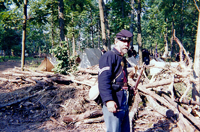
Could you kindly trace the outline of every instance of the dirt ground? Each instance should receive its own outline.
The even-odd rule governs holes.
[[[1,62],[0,63],[0,70],[1,72],[7,70],[8,70],[15,67],[16,65],[16,67],[20,67],[21,66],[21,62],[20,61],[10,60],[11,61]]]
[[[39,95],[26,101],[22,101],[18,103],[4,107],[1,107],[2,105],[11,103],[27,96],[27,91],[29,91],[28,96],[31,92],[36,92],[41,87],[37,86],[37,88],[34,84],[25,82],[20,84],[15,83],[11,83],[3,81],[0,81],[0,131],[5,132],[93,132],[95,131],[100,132],[104,132],[105,128],[104,123],[85,124],[77,126],[74,126],[74,123],[64,124],[65,125],[59,124],[59,120],[62,116],[70,114],[75,114],[83,112],[89,109],[93,109],[94,106],[89,106],[91,105],[85,103],[84,97],[88,94],[83,91],[78,90],[76,85],[67,83],[65,82],[60,84],[56,84],[52,87],[50,86],[48,91],[47,89],[44,95]],[[3,78],[7,78],[11,79],[17,77],[14,77],[14,72],[9,76],[3,73],[15,71],[16,66],[19,70],[21,64],[20,61],[7,61],[0,63],[0,80]],[[28,68],[30,66],[30,62],[26,62],[24,66]],[[66,110],[62,108],[61,105],[67,106]],[[84,89],[89,89],[85,87]]]
[[[17,71],[15,67],[19,69],[21,64],[20,61],[9,61],[0,63],[0,127],[0,131],[5,132],[105,132],[106,128],[105,127],[104,122],[87,124],[82,123],[77,125],[76,121],[63,124],[62,119],[65,115],[74,115],[83,113],[90,110],[100,109],[100,107],[93,102],[89,101],[88,96],[89,86],[85,85],[80,85],[73,83],[69,81],[61,82],[56,82],[48,81],[56,76],[51,74],[47,75],[46,73],[43,75],[38,76],[28,75],[32,72],[26,72],[23,76],[21,72]],[[156,112],[150,107],[146,104],[141,104],[137,116],[134,121],[133,129],[137,132],[152,132],[156,131],[163,132],[175,132],[179,131],[175,122],[174,121],[164,117]],[[32,64],[28,62],[24,65],[28,67]],[[5,79],[9,79],[11,81],[5,81]],[[35,81],[37,83],[33,83],[31,79]],[[16,80],[20,80],[20,81],[16,82]],[[13,83],[12,80],[15,80]]]

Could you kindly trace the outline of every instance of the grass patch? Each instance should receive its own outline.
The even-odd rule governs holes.
[[[183,95],[187,88],[185,84],[183,83],[176,83],[175,82],[174,87],[181,95]],[[192,90],[191,88],[188,92],[186,97],[188,98],[186,99],[191,99],[192,97]]]
[[[41,63],[43,59],[44,61],[44,58],[39,58],[29,57],[25,57],[25,66],[27,66],[31,68],[37,68]],[[11,57],[7,56],[3,57],[5,56],[0,56],[0,62],[15,61],[21,61],[21,57],[15,56],[9,56]]]
[[[16,56],[12,56],[8,57],[10,56],[7,56],[3,57],[5,56],[0,56],[0,62],[4,62],[10,60],[20,60],[22,58],[20,57]]]

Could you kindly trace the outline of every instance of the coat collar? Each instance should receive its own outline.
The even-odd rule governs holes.
[[[114,53],[115,53],[120,56],[123,57],[119,51],[114,47],[113,49]]]

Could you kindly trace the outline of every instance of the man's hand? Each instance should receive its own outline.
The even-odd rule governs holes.
[[[137,93],[137,91],[134,86],[130,88],[131,91],[133,95],[136,95]]]
[[[117,104],[113,101],[108,101],[107,103],[106,101],[106,105],[107,107],[109,112],[116,113],[117,111]]]

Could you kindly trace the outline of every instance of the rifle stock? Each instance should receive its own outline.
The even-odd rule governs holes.
[[[137,87],[139,83],[140,79],[144,69],[144,64],[141,69],[140,73],[136,81],[136,83],[134,87],[135,90],[137,90]]]

